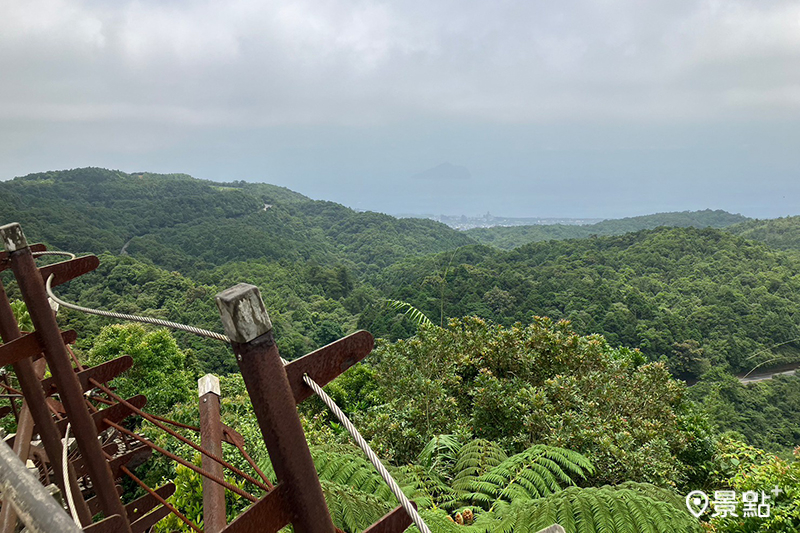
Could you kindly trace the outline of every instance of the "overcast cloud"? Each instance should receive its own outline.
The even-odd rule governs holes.
[[[761,217],[796,214],[800,188],[800,3],[787,1],[483,1],[268,1],[232,0],[224,2],[138,1],[0,0],[0,180],[35,171],[85,166],[187,173],[208,179],[265,181],[285,185],[312,196],[385,212],[492,213],[522,216],[621,216],[673,209],[721,208]],[[467,168],[468,183],[412,178],[444,163]]]

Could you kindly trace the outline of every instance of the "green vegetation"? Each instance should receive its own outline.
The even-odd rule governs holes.
[[[800,258],[797,254],[800,217],[755,222],[720,211],[671,213],[604,222],[591,226],[543,226],[458,232],[436,222],[357,212],[332,202],[315,201],[281,187],[243,182],[214,183],[185,176],[80,169],[31,175],[0,183],[1,222],[20,221],[30,241],[44,241],[53,248],[100,254],[100,268],[56,289],[63,298],[86,306],[163,318],[220,331],[214,294],[237,283],[250,282],[261,288],[282,356],[293,359],[362,327],[379,337],[374,353],[326,387],[330,394],[354,420],[436,532],[535,532],[558,521],[571,531],[788,532],[800,529],[798,463],[792,452],[800,443],[800,377],[784,376],[744,387],[733,374],[800,360]],[[195,379],[207,371],[221,375],[223,421],[243,435],[249,454],[273,480],[274,473],[236,363],[225,345],[186,334],[127,324],[61,309],[60,323],[79,332],[76,353],[89,365],[127,354],[135,359],[135,368],[112,382],[120,395],[146,394],[149,411],[197,426]],[[298,406],[332,516],[343,532],[361,531],[397,504],[387,488],[316,397]],[[691,490],[770,490],[775,483],[785,490],[770,520],[693,519],[682,498]],[[137,470],[151,487],[174,479],[177,489],[172,501],[196,524],[202,521],[200,478],[158,455]],[[194,450],[141,420],[133,420],[138,432],[184,458],[199,461]],[[32,328],[11,276],[1,274],[19,320]],[[228,493],[229,520],[249,505],[242,497]],[[234,448],[225,445],[225,458],[244,470],[251,468]],[[182,530],[173,517],[159,524],[159,531]],[[231,478],[238,485],[256,495],[259,487]],[[698,381],[692,388],[676,378]],[[13,431],[10,415],[2,424]]]
[[[752,220],[729,227],[728,231],[745,238],[764,242],[773,248],[781,250],[800,250],[800,217],[796,216],[769,220]]]
[[[773,249],[714,229],[662,228],[614,237],[539,243],[504,252],[486,247],[466,247],[454,253],[404,261],[388,268],[374,280],[376,287],[391,298],[409,302],[437,322],[443,309],[444,316],[478,315],[506,325],[531,322],[536,315],[569,320],[579,333],[602,333],[611,344],[638,348],[651,360],[665,360],[675,376],[697,377],[713,366],[722,366],[734,372],[747,371],[767,359],[774,362],[800,360],[800,341],[786,343],[772,351],[771,346],[800,338],[800,259]],[[374,309],[367,309],[360,318],[360,325],[383,335],[392,335],[391,324]]]
[[[557,240],[578,239],[601,236],[613,236],[642,230],[664,227],[724,228],[748,220],[744,216],[731,214],[720,210],[703,210],[705,211],[664,213],[604,221],[589,225],[567,225],[561,224],[482,228],[476,228],[465,231],[468,235],[481,243],[508,250],[534,242]]]

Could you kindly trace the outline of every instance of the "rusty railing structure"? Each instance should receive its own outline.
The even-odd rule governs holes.
[[[60,331],[47,290],[98,268],[99,258],[89,255],[39,267],[35,255],[49,252],[40,244],[29,245],[18,223],[0,227],[5,252],[0,252],[0,271],[11,269],[36,331],[22,334],[0,280],[0,366],[12,365],[19,390],[3,376],[0,386],[11,404],[0,409],[0,417],[13,413],[17,420],[17,433],[5,441],[23,462],[36,465],[41,485],[56,485],[67,501],[70,513],[84,532],[144,533],[171,513],[196,532],[203,531],[166,500],[176,491],[172,482],[153,490],[133,473],[155,451],[193,470],[203,477],[204,530],[208,533],[274,533],[291,523],[296,533],[331,533],[335,531],[295,406],[370,353],[374,342],[370,333],[359,331],[289,363],[282,360],[276,346],[269,318],[257,287],[241,284],[216,295],[222,321],[243,378],[277,478],[274,485],[246,452],[242,435],[220,422],[219,383],[211,374],[199,380],[200,428],[182,424],[143,411],[147,399],[142,395],[122,399],[106,383],[132,367],[132,357],[123,356],[93,367],[83,367],[68,345],[76,341],[75,331]],[[201,467],[162,448],[124,425],[129,416],[139,416],[202,454]],[[365,533],[400,533],[413,523],[409,513],[400,505],[367,529]],[[228,525],[226,521],[225,490],[233,491],[253,504]],[[0,533],[14,533],[18,518],[15,506],[5,502],[0,509]],[[223,459],[222,442],[235,446],[255,474],[245,472]],[[120,481],[125,475],[144,490],[145,496],[123,505]],[[224,468],[264,492],[258,497],[224,480]],[[173,427],[200,433],[200,445],[180,434]],[[70,447],[69,434],[74,438],[75,450]]]

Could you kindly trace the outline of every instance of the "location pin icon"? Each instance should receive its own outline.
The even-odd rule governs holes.
[[[705,512],[709,504],[709,497],[702,491],[696,490],[689,493],[686,497],[686,504],[687,508],[692,515],[698,518]]]

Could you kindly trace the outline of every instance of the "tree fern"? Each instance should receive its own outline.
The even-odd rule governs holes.
[[[675,505],[676,496],[668,491],[647,484],[627,483],[622,486],[609,486],[586,488],[570,487],[542,498],[533,500],[519,500],[499,504],[493,512],[480,514],[474,526],[475,530],[494,533],[534,533],[555,523],[562,525],[566,531],[577,533],[695,533],[700,531],[700,525],[686,510],[682,505]]]
[[[457,490],[467,490],[474,479],[500,464],[509,457],[504,450],[494,442],[482,439],[476,439],[464,445],[459,451],[454,469],[455,473],[453,484],[453,488]]]
[[[394,497],[389,488],[369,461],[362,455],[361,451],[350,446],[336,445],[311,447],[311,453],[320,479],[372,495],[385,502],[395,502]],[[413,487],[404,487],[401,483],[401,487],[408,496],[413,492]]]
[[[417,460],[417,464],[427,469],[432,470],[445,477],[450,477],[452,471],[457,461],[463,443],[454,435],[443,434],[434,436],[423,449]]]
[[[574,485],[574,479],[583,477],[594,472],[590,461],[579,453],[560,448],[543,445],[534,445],[526,450],[506,459],[480,476],[469,481],[466,488],[469,492],[466,496],[467,501],[490,511],[499,501],[510,502],[540,498],[559,491],[564,487]]]
[[[351,487],[324,480],[320,481],[331,517],[335,525],[347,533],[359,533],[377,521],[393,507],[384,500],[366,492],[356,490]]]

